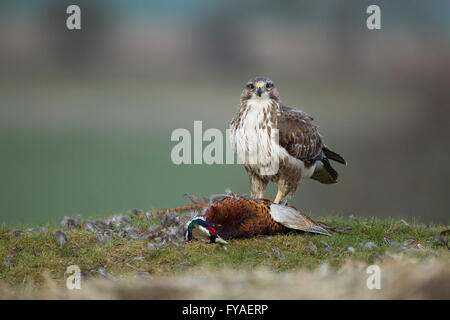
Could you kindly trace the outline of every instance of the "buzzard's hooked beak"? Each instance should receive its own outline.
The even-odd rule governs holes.
[[[257,92],[257,94],[260,98],[261,96],[264,91],[263,87],[258,87]]]
[[[264,84],[261,80],[260,82],[256,83],[256,93],[260,98],[261,96],[264,91]]]

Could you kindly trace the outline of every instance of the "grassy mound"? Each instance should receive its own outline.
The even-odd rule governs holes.
[[[355,261],[365,264],[381,263],[386,259],[405,255],[421,260],[432,257],[448,264],[449,251],[442,241],[437,241],[436,234],[449,227],[438,225],[428,225],[395,219],[358,218],[332,217],[316,217],[317,220],[333,226],[352,226],[354,231],[345,234],[335,233],[330,237],[321,235],[293,232],[287,235],[263,236],[247,239],[234,239],[224,248],[216,244],[208,244],[196,241],[186,243],[164,240],[159,237],[147,237],[142,239],[128,235],[117,237],[112,236],[106,241],[100,241],[97,234],[86,229],[86,223],[82,226],[66,229],[56,225],[48,225],[33,229],[19,229],[3,226],[0,231],[0,286],[19,288],[39,288],[47,281],[52,281],[58,286],[65,287],[64,273],[69,265],[78,265],[82,273],[82,279],[107,279],[119,280],[126,277],[138,277],[151,281],[162,276],[179,276],[200,271],[206,273],[227,271],[251,272],[256,269],[262,269],[273,273],[288,273],[321,269],[338,270],[350,261]],[[137,214],[129,217],[126,229],[141,233],[160,225],[166,217]],[[67,242],[62,246],[58,243],[54,233],[58,230],[63,230],[67,237]],[[165,231],[171,228],[165,224],[160,230]]]

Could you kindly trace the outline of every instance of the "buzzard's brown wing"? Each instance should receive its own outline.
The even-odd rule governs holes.
[[[288,153],[292,156],[303,161],[311,161],[316,159],[322,152],[323,143],[320,135],[317,129],[317,126],[312,123],[313,118],[302,111],[291,107],[283,106],[282,105],[281,114],[278,118],[279,140],[280,145],[285,148]]]

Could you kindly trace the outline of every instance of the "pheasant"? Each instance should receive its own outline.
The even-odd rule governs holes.
[[[172,211],[182,211],[203,209],[204,215],[200,217],[196,217],[186,224],[186,241],[197,239],[215,243],[226,244],[226,240],[233,238],[246,238],[259,235],[266,235],[283,234],[295,231],[301,231],[322,234],[330,236],[330,231],[346,232],[352,228],[338,228],[330,227],[315,221],[300,212],[292,206],[278,204],[266,199],[247,199],[246,197],[234,194],[227,194],[225,195],[214,195],[208,200],[195,198],[189,195],[188,196],[194,203],[193,205],[170,209],[163,210],[155,213],[166,213]]]

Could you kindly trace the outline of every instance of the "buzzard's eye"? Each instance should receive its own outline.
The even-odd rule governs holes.
[[[247,88],[251,90],[252,90],[256,87],[254,85],[250,83],[251,84],[247,84]]]
[[[269,82],[267,83],[266,84],[266,88],[269,89],[273,87],[273,83]]]

